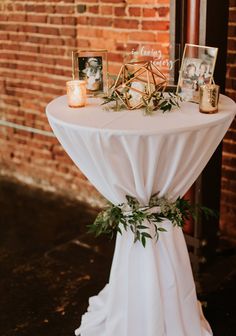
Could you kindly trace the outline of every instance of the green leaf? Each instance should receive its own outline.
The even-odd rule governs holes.
[[[167,230],[165,228],[159,227],[157,230],[161,232],[167,232]]]
[[[156,241],[158,241],[159,237],[159,235],[158,231],[157,231],[154,238],[156,237]]]
[[[146,239],[142,234],[141,242],[144,248],[146,245]]]
[[[152,238],[152,237],[149,233],[145,232],[144,233],[143,231],[142,236],[148,238]]]
[[[119,226],[117,228],[117,232],[121,234],[122,236],[122,232]]]
[[[138,225],[137,228],[140,229],[148,229],[148,226],[140,225]]]

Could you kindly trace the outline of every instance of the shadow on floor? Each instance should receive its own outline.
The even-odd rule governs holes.
[[[89,209],[86,205],[31,188],[0,178],[0,336],[72,336],[75,328],[79,326],[82,313],[86,312],[88,298],[102,289],[108,280],[113,250],[113,242],[106,238],[100,239],[94,239],[86,234],[86,226],[96,217],[96,211]],[[205,313],[214,331],[214,336],[236,336],[236,272],[232,271],[218,287],[204,295],[201,299],[208,302]]]

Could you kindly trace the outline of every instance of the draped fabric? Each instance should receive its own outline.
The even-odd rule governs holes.
[[[151,195],[158,192],[174,201],[178,196],[183,196],[200,174],[225,134],[233,119],[236,109],[233,101],[221,95],[220,106],[220,113],[213,115],[204,115],[198,112],[198,105],[190,103],[183,103],[181,109],[165,114],[158,112],[151,116],[143,116],[142,111],[131,111],[113,112],[104,110],[92,99],[87,107],[73,110],[67,107],[65,97],[59,97],[47,106],[47,115],[52,129],[65,150],[74,162],[101,194],[115,205],[125,201],[125,195],[131,195],[137,198],[142,205],[147,205]],[[182,231],[166,220],[162,224],[168,231],[161,233],[158,242],[148,240],[145,248],[138,242],[134,244],[133,234],[129,231],[117,236],[116,244],[109,282],[99,294],[89,299],[88,311],[83,316],[80,328],[75,331],[76,335],[87,336],[208,336],[212,335],[211,329],[204,317],[198,303],[187,250]]]

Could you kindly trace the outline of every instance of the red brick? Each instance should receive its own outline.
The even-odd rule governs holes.
[[[115,7],[114,10],[114,14],[117,16],[126,16],[126,8],[124,7]]]
[[[231,37],[235,37],[236,35],[236,26],[234,25],[229,24],[228,29],[228,36]]]
[[[118,43],[116,45],[116,50],[119,51],[124,51],[130,53],[131,56],[131,51],[136,50],[138,49],[139,45],[138,43],[130,43],[126,44]]]
[[[228,38],[228,50],[234,51],[235,49],[236,51],[236,38]]]
[[[229,76],[232,78],[236,78],[236,66],[232,67],[230,67],[229,70]]]
[[[107,6],[103,5],[105,6],[100,6],[100,8],[101,14],[108,15],[112,15],[113,13],[113,7],[111,6]]]
[[[27,13],[31,12],[40,13],[53,13],[55,11],[55,7],[51,5],[42,4],[38,4],[37,3],[33,4],[26,4],[25,8]]]
[[[87,47],[91,47],[91,41],[86,39],[79,39],[77,45],[78,47],[83,48]]]
[[[97,6],[89,6],[88,9],[89,13],[98,14],[99,10],[99,6],[95,5]]]
[[[47,43],[47,37],[36,36],[32,35],[26,35],[25,38],[26,36],[26,41],[29,43],[43,43],[41,44]],[[35,28],[37,32],[37,28],[35,26]]]
[[[55,7],[55,11],[56,13],[67,14],[73,14],[75,12],[75,8],[74,5],[58,5]]]
[[[119,3],[122,1],[120,0],[101,0],[101,2],[108,3]]]
[[[9,14],[8,17],[8,21],[20,22],[24,22],[26,18],[26,15],[24,14]]]
[[[76,46],[76,42],[77,42],[75,38],[69,38],[69,37],[65,39],[63,43],[66,47],[75,47]]]
[[[129,19],[131,20],[123,19],[115,19],[114,22],[114,27],[118,28],[129,29],[138,29],[139,23],[139,21],[137,20],[133,20]]]
[[[157,42],[162,43],[168,43],[170,39],[170,34],[167,32],[158,32],[157,35]]]
[[[24,11],[25,9],[25,4],[23,3],[16,3],[15,6],[15,10],[18,11]]]
[[[50,5],[45,5],[45,10],[41,11],[43,12],[48,14],[53,13],[57,12],[56,11],[56,6]],[[37,7],[36,11],[39,12],[40,12],[40,11]]]
[[[0,30],[11,32],[15,32],[18,31],[18,26],[14,24],[0,23]]]
[[[27,21],[30,22],[41,23],[45,23],[47,20],[47,15],[36,15],[28,14],[27,17]]]
[[[111,26],[113,21],[112,18],[96,17],[89,17],[88,20],[89,24],[93,26],[105,26],[103,27]]]
[[[46,45],[38,47],[38,49],[39,53],[44,54],[63,56],[65,55],[65,49],[61,48],[53,47],[54,48],[50,47],[47,47],[49,46]]]
[[[228,205],[230,205],[230,206],[235,208],[236,210],[236,193],[228,191],[224,191],[223,189],[222,196],[223,202]]]
[[[17,54],[10,53],[6,52],[1,52],[0,54],[0,58],[5,59],[13,60],[16,59],[17,55]]]
[[[126,43],[116,43],[116,50],[119,51],[125,51],[127,46]]]
[[[169,7],[160,7],[156,9],[159,17],[167,17],[169,14]]]
[[[157,14],[157,9],[155,8],[143,8],[143,16],[146,17],[155,17]]]
[[[84,16],[81,16],[77,17],[77,23],[81,25],[88,25],[89,19],[88,17]]]
[[[234,157],[230,155],[224,155],[223,158],[222,163],[225,168],[226,166],[226,169],[232,167],[236,167],[236,157]],[[236,171],[235,174],[236,176]],[[236,194],[236,191],[235,192]]]
[[[63,24],[68,25],[76,26],[74,25],[76,25],[76,18],[72,16],[70,17],[63,17]]]
[[[76,37],[76,30],[75,26],[74,28],[64,28],[64,27],[60,29],[60,35],[63,36],[67,36]]]
[[[234,22],[236,21],[236,6],[235,8],[231,8],[229,11],[229,21]]]
[[[157,33],[153,32],[146,32],[137,31],[133,32],[130,32],[129,34],[129,38],[131,41],[148,42],[152,42],[156,41],[157,37]]]
[[[82,37],[95,37],[100,38],[104,36],[104,32],[102,28],[94,27],[90,27],[89,29],[86,27],[81,27],[81,25],[78,29],[78,33],[77,34],[79,40],[81,36]]]
[[[33,25],[26,25],[21,27],[21,31],[25,32],[26,33],[37,33],[38,29],[37,30],[37,26]]]
[[[151,4],[152,6],[155,5],[158,0],[126,0],[129,5],[140,5],[140,7],[147,4]]]
[[[59,29],[57,28],[45,26],[46,27],[38,27],[38,32],[39,34],[54,35],[59,35]]]
[[[119,63],[123,62],[123,58],[121,54],[119,53],[115,54],[117,53],[113,53],[111,51],[108,55],[108,60],[114,62],[119,62]]]
[[[144,30],[161,30],[165,31],[169,30],[169,21],[143,21],[142,26]]]
[[[141,16],[141,8],[137,7],[130,7],[129,10],[129,15],[132,16],[137,16],[137,17]]]
[[[12,43],[10,44],[6,43],[8,44],[4,44],[2,41],[0,48],[4,50],[19,50],[20,48],[21,47],[17,44],[12,44]]]
[[[0,13],[0,22],[7,21],[8,19],[8,15],[3,13]]]
[[[2,40],[8,40],[8,34],[5,32],[0,32],[0,40],[4,41]]]
[[[66,19],[60,16],[52,16],[48,18],[48,22],[51,24],[55,24],[60,25],[63,23],[63,20]]]

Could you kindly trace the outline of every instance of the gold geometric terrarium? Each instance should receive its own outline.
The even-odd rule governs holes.
[[[166,87],[167,83],[166,77],[158,68],[153,62],[149,61],[139,61],[137,62],[132,62],[124,64],[121,68],[113,87],[112,93],[117,96],[126,107],[128,109],[133,109],[140,108],[145,105],[144,100],[150,99],[153,93],[159,91],[164,91]]]

